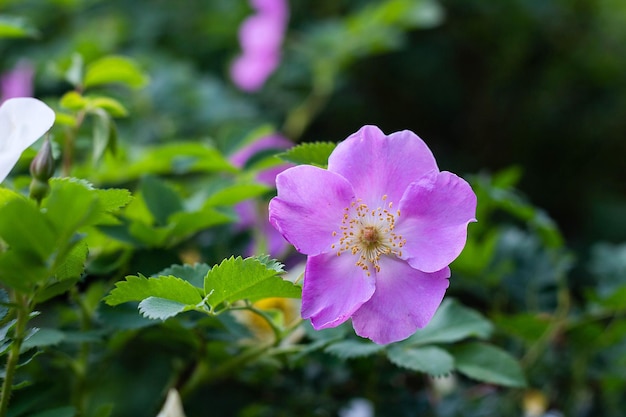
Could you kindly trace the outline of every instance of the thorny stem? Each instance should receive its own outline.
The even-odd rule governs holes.
[[[7,415],[8,407],[12,391],[13,381],[17,367],[21,348],[24,340],[26,327],[29,320],[31,309],[30,303],[26,296],[13,291],[12,297],[16,307],[16,321],[13,334],[13,340],[9,350],[5,372],[5,377],[2,386],[2,390],[0,398],[0,417],[4,417]]]

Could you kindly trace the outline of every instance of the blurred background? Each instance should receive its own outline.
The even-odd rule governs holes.
[[[140,61],[152,78],[149,86],[134,98],[133,118],[123,121],[123,140],[148,142],[201,136],[228,137],[240,129],[270,121],[279,129],[291,122],[288,132],[294,141],[341,140],[365,124],[376,124],[387,132],[410,128],[426,140],[440,160],[441,168],[457,172],[495,171],[514,165],[522,168],[521,190],[555,219],[571,243],[582,248],[591,240],[621,241],[626,235],[626,162],[626,3],[616,0],[504,0],[496,2],[473,0],[413,1],[422,8],[411,16],[378,15],[358,12],[377,1],[356,0],[339,2],[330,0],[293,2],[281,66],[260,92],[252,94],[241,93],[229,80],[228,69],[238,50],[237,28],[252,9],[244,0],[188,0],[175,3],[164,0],[48,0],[2,0],[3,12],[25,17],[39,33],[36,38],[1,42],[1,68],[6,71],[27,58],[36,67],[35,82],[37,96],[60,94],[67,89],[58,75],[77,51],[87,62],[109,53],[128,55]],[[311,95],[317,95],[307,121],[295,129],[288,114]]]

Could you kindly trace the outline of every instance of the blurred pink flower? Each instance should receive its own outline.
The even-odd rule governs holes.
[[[0,76],[0,103],[1,103],[11,98],[22,97],[32,97],[33,93],[33,85],[34,69],[27,61],[21,61],[11,70],[4,73]]]
[[[242,230],[256,228],[266,238],[267,252],[273,257],[279,257],[286,252],[289,246],[281,234],[274,229],[267,220],[267,208],[265,204],[259,205],[257,201],[248,200],[237,204],[234,208],[240,218],[236,228]],[[260,138],[243,147],[229,157],[231,163],[237,167],[243,168],[250,159],[260,152],[274,150],[281,151],[290,147],[294,144],[286,138],[279,134],[271,134]],[[255,179],[266,186],[274,187],[277,174],[294,165],[285,163],[258,172]],[[257,244],[253,240],[246,254],[251,256],[256,254]]]
[[[239,29],[239,39],[242,52],[233,62],[230,71],[233,82],[242,90],[252,92],[259,90],[268,78],[276,69],[280,63],[281,53],[281,47],[289,16],[287,0],[250,0],[252,6],[257,13],[249,17],[242,23]]]
[[[475,221],[476,196],[467,182],[452,173],[439,170],[430,149],[417,135],[407,130],[386,135],[375,126],[365,126],[338,145],[329,158],[327,170],[303,164],[286,170],[277,176],[277,196],[269,204],[269,221],[299,252],[308,255],[304,278],[302,298],[302,317],[310,320],[315,329],[335,327],[351,318],[356,333],[382,345],[407,338],[430,321],[441,302],[448,286],[449,265],[465,247],[468,223]]]

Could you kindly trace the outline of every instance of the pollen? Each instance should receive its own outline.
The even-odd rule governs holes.
[[[388,196],[382,195],[380,205],[373,210],[360,200],[351,203],[349,207],[345,208],[339,229],[332,232],[332,236],[340,238],[331,247],[337,251],[337,257],[346,252],[357,257],[355,265],[363,269],[369,277],[372,271],[380,272],[380,261],[383,256],[391,256],[402,257],[402,247],[406,244],[406,240],[394,231],[396,222],[400,214],[400,210],[392,211],[392,202],[387,202]]]

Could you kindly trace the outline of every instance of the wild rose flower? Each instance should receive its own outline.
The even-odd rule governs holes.
[[[268,78],[276,69],[280,63],[281,47],[289,16],[287,0],[251,0],[251,4],[257,13],[244,20],[239,29],[239,38],[242,52],[234,61],[230,70],[232,80],[242,90],[252,92],[259,90]]]
[[[41,101],[33,98],[14,98],[6,101],[0,106],[0,183],[5,179],[20,157],[22,152],[48,131],[55,121],[55,112]]]
[[[467,182],[452,173],[439,170],[431,152],[425,143],[411,131],[400,131],[387,136],[375,126],[365,126],[338,145],[329,158],[327,170],[303,164],[287,170],[277,176],[277,196],[269,203],[270,223],[299,251],[308,255],[304,277],[301,314],[317,329],[335,327],[351,318],[356,333],[377,343],[384,344],[404,339],[429,322],[442,300],[448,285],[450,273],[448,266],[461,252],[466,242],[467,225],[475,220],[476,196]]]

